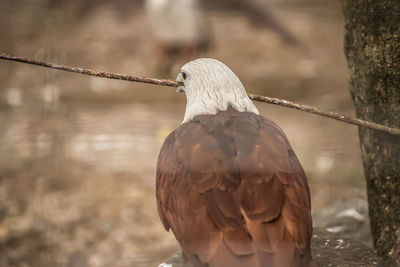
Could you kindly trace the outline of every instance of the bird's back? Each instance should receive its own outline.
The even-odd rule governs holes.
[[[203,115],[196,117],[191,121],[183,124],[171,134],[164,143],[159,155],[156,186],[158,210],[162,221],[167,230],[171,229],[182,248],[185,259],[197,266],[256,266],[293,267],[314,266],[310,252],[310,242],[312,227],[309,190],[303,169],[281,129],[272,122],[256,114],[248,112],[240,112],[230,109],[213,115]]]

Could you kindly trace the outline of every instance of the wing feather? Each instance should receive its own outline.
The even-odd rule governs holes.
[[[193,121],[183,124],[166,139],[160,152],[158,163],[156,184],[157,202],[161,220],[167,231],[171,228],[183,250],[185,257],[195,263],[207,263],[211,266],[219,266],[218,262],[237,262],[233,266],[241,266],[238,262],[252,262],[251,266],[263,266],[268,263],[277,266],[306,266],[311,259],[309,248],[312,228],[309,190],[304,172],[284,133],[276,124],[256,114],[229,110],[212,115],[197,116]]]

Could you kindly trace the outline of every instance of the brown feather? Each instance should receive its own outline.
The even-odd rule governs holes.
[[[308,186],[304,172],[283,131],[273,122],[253,113],[230,110],[211,115],[201,115],[182,125],[168,136],[163,145],[158,159],[156,189],[158,209],[162,223],[167,230],[171,229],[182,248],[184,257],[196,266],[272,266],[277,267],[308,266],[313,263],[310,253],[310,242],[312,227],[310,197]]]

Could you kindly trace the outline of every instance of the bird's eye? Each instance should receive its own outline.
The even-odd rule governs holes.
[[[182,71],[181,74],[183,79],[186,80],[187,76],[187,74],[186,73]]]

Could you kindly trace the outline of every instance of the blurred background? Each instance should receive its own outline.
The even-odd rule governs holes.
[[[186,98],[171,88],[95,78],[11,62],[0,61],[0,266],[156,266],[179,248],[172,234],[165,231],[158,217],[154,189],[157,156],[164,138],[182,122]],[[192,58],[213,57],[225,62],[240,78],[249,92],[282,98],[354,116],[353,106],[347,89],[347,68],[343,52],[343,20],[339,1],[335,0],[197,0],[113,0],[0,0],[0,52],[62,64],[139,76],[174,79],[181,66]],[[266,104],[256,103],[262,115],[270,118],[284,129],[307,174],[311,190],[314,226],[371,244],[367,214],[366,194],[356,127],[317,116]]]

